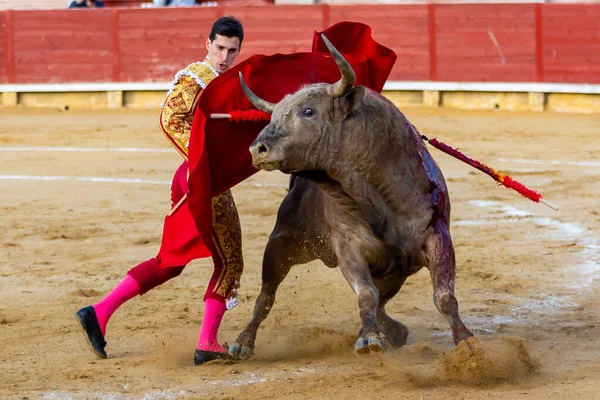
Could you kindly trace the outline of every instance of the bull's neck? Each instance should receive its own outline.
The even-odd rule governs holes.
[[[369,119],[361,118],[358,128],[355,123],[353,129],[345,129],[342,142],[333,146],[339,149],[329,159],[329,164],[325,169],[330,176],[343,175],[350,171],[362,175],[375,187],[384,191],[392,187],[408,187],[420,186],[426,182],[426,176],[422,161],[423,143],[415,128],[400,114],[402,118],[394,118],[387,124],[376,121],[371,123]],[[358,118],[347,123],[356,122]]]

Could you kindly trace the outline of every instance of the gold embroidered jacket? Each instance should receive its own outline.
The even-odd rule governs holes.
[[[197,103],[203,90],[218,74],[207,59],[203,60],[205,61],[193,63],[181,70],[176,74],[161,111],[160,118],[160,126],[167,138],[181,155],[187,160],[188,156],[188,148],[193,118]]]

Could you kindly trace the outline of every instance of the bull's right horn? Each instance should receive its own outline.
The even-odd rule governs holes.
[[[245,94],[248,99],[256,108],[269,114],[272,114],[276,104],[267,101],[259,97],[250,90],[246,84],[241,71],[239,72],[240,82],[242,87]]]
[[[338,67],[342,76],[339,81],[329,86],[328,91],[329,95],[335,98],[343,96],[346,93],[353,87],[356,81],[356,76],[351,66],[343,56],[323,34],[322,39],[330,52]]]

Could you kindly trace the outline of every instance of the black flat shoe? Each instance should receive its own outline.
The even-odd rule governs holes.
[[[102,334],[94,308],[91,306],[80,309],[75,315],[75,316],[79,322],[84,332],[84,335],[93,353],[100,359],[106,359],[107,355],[104,349],[107,344]]]
[[[233,360],[233,357],[228,354],[229,353],[207,351],[196,349],[194,356],[194,366],[198,366],[211,361],[219,359],[224,360]]]

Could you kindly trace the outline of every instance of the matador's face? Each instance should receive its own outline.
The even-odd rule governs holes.
[[[240,39],[236,37],[228,37],[216,34],[215,39],[212,41],[208,38],[206,45],[211,64],[219,74],[226,72],[232,65],[240,50]]]

